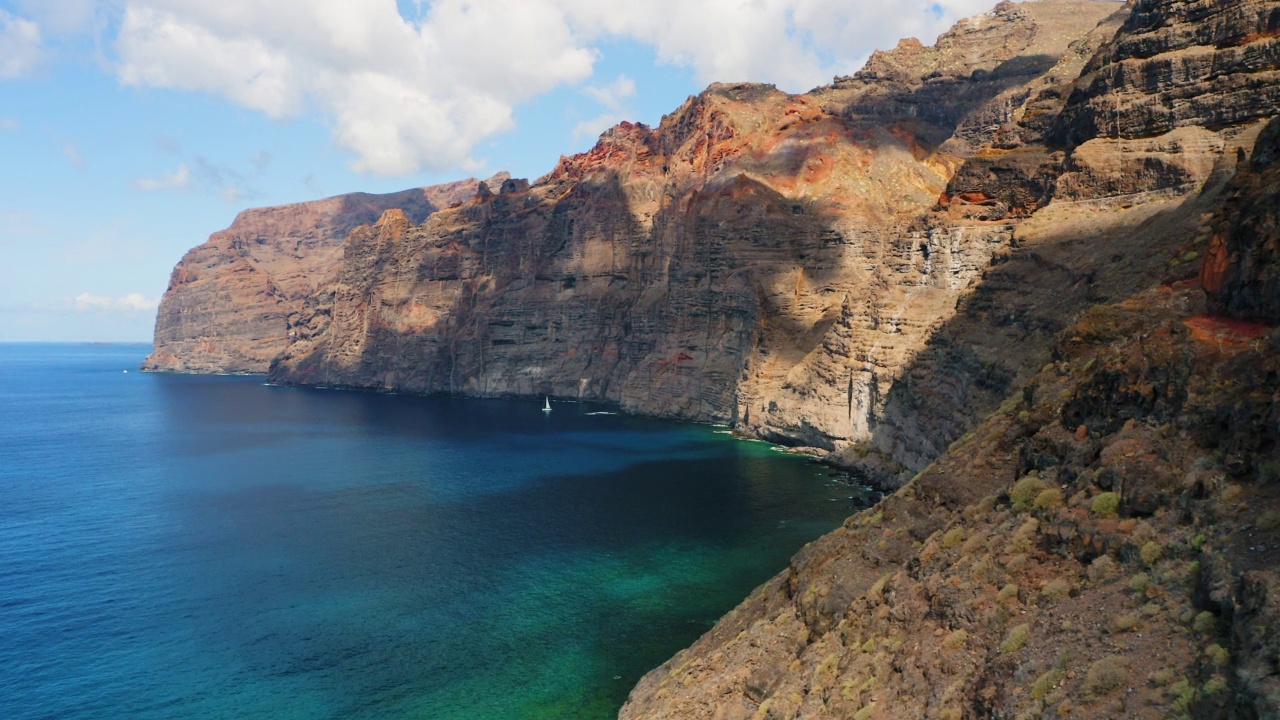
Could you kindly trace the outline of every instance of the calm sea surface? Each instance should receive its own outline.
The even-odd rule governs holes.
[[[800,546],[839,524],[855,507],[852,488],[835,482],[822,467],[702,428],[602,413],[603,408],[556,402],[548,417],[532,402],[462,400],[269,387],[260,379],[139,374],[144,346],[0,345],[0,718],[478,718],[602,718],[614,716],[637,678],[698,637],[756,586],[780,570]]]

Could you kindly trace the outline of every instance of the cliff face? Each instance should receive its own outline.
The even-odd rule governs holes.
[[[900,374],[883,413],[886,447],[898,453],[912,435],[955,438],[904,488],[810,546],[699,641],[640,681],[621,718],[1067,718],[1263,718],[1280,716],[1280,648],[1271,629],[1280,616],[1280,512],[1280,349],[1276,196],[1280,127],[1272,75],[1280,60],[1270,28],[1280,2],[1194,3],[1141,1],[1074,82],[1044,89],[995,133],[993,142],[957,170],[940,205],[918,224],[926,234],[946,232],[958,216],[997,215],[1012,220],[1012,239],[980,273],[959,307]],[[1097,120],[1106,107],[1120,109],[1119,133]],[[984,407],[965,425],[963,403]],[[1099,82],[1114,71],[1127,85]]]
[[[375,221],[387,208],[399,208],[419,222],[437,210],[470,196],[477,182],[473,180],[384,195],[358,193],[292,205],[243,211],[229,228],[211,236],[207,242],[189,251],[175,268],[158,311],[153,352],[142,365],[145,370],[193,372],[263,373],[288,343],[287,321],[341,262],[343,242],[352,228]]]
[[[488,395],[527,394],[620,401],[630,411],[733,423],[745,433],[831,450],[873,441],[896,376],[946,318],[982,268],[1013,236],[1007,214],[969,212],[930,228],[920,225],[959,168],[1046,87],[1076,75],[1124,16],[1117,3],[1053,1],[1020,5],[1009,3],[957,27],[929,49],[911,41],[873,58],[864,71],[806,95],[789,96],[765,86],[713,86],[652,128],[624,123],[532,185],[478,196],[417,226],[393,213],[351,236],[335,283],[314,294],[290,329],[296,338],[271,369],[277,381]],[[896,459],[913,467],[936,452],[908,439]],[[1097,24],[1119,11],[1108,32]]]

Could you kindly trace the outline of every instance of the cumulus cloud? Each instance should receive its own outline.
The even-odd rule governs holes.
[[[133,184],[137,189],[149,192],[161,190],[178,190],[190,188],[191,182],[191,175],[189,166],[184,162],[174,170],[165,174],[158,178],[139,178],[134,180]]]
[[[333,141],[353,154],[353,170],[396,177],[422,170],[475,169],[472,148],[483,139],[512,127],[514,108],[555,87],[591,79],[601,43],[614,39],[651,45],[660,61],[690,68],[700,82],[750,80],[772,82],[789,91],[802,91],[854,70],[876,47],[891,47],[900,37],[915,36],[927,42],[960,18],[987,9],[993,0],[635,0],[607,4],[594,0],[415,0],[406,19],[393,0],[147,0],[126,0],[116,45],[119,77],[126,84],[208,92],[279,119],[315,111],[330,125]],[[577,126],[584,133],[620,116],[623,101],[636,89],[624,76],[610,85],[590,85],[584,90],[608,111]]]
[[[0,8],[0,77],[19,77],[29,74],[37,67],[43,54],[41,33],[38,25],[33,21],[15,16]]]

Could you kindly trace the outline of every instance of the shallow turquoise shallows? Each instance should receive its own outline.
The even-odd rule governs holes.
[[[259,378],[156,376],[136,372],[146,346],[0,345],[0,718],[258,718],[604,718],[614,716],[637,678],[695,639],[758,585],[780,570],[799,547],[837,525],[861,499],[817,465],[701,427],[606,414],[610,408],[537,401],[483,401],[269,387]]]

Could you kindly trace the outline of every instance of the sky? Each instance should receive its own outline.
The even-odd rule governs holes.
[[[149,341],[170,270],[186,251],[229,224],[241,209],[304,201],[350,192],[387,192],[507,171],[532,180],[552,169],[561,155],[588,150],[602,131],[624,119],[652,125],[711,82],[763,81],[800,93],[857,70],[873,50],[891,48],[904,36],[930,42],[961,18],[989,10],[996,0],[215,0],[0,0],[0,341]]]

